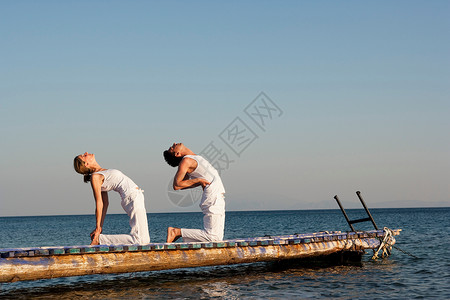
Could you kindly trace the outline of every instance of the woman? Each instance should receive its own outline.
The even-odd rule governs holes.
[[[84,175],[84,182],[91,182],[91,184],[96,204],[96,208],[95,212],[96,218],[96,227],[91,234],[91,245],[108,244],[145,244],[150,242],[147,218],[145,207],[143,192],[133,181],[118,170],[112,169],[104,169],[96,162],[95,155],[86,153],[74,157],[74,167],[76,172]],[[122,200],[121,205],[130,218],[131,231],[129,235],[125,234],[115,235],[106,235],[102,234],[102,229],[109,203],[107,191],[114,190],[120,194]]]

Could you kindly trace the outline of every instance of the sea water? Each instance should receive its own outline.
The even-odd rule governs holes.
[[[372,209],[371,212],[379,228],[403,229],[395,245],[405,252],[395,249],[387,259],[371,260],[371,250],[364,256],[361,264],[341,266],[285,264],[281,266],[268,263],[260,263],[123,274],[94,275],[0,284],[0,299],[27,299],[31,298],[48,299],[201,299],[318,299],[322,298],[345,299],[450,299],[450,208],[404,208],[400,209]],[[299,210],[295,211],[263,211],[227,212],[226,221],[225,239],[341,230],[347,232],[349,228],[340,210]],[[89,234],[94,228],[95,222],[94,215],[70,216],[6,217],[0,218],[0,248],[11,248],[45,246],[61,246],[84,245],[90,243]],[[164,242],[167,226],[202,228],[202,213],[148,213],[149,226],[152,242]],[[104,228],[105,234],[128,233],[128,216],[121,215],[107,215]],[[351,220],[366,217],[364,210],[347,210]],[[367,230],[374,229],[369,224],[355,224],[356,229]]]

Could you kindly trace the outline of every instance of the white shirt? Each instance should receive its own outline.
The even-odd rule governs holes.
[[[217,170],[205,159],[201,156],[197,155],[186,155],[185,157],[191,158],[197,161],[197,166],[195,170],[189,174],[189,178],[202,178],[211,183],[205,187],[203,191],[200,207],[204,213],[223,214],[225,211],[225,204],[224,197],[225,189],[222,182]]]
[[[107,170],[95,172],[104,175],[104,180],[101,187],[101,192],[107,192],[113,190],[120,194],[122,200],[123,200],[130,196],[130,195],[138,190],[138,186],[128,177],[118,170],[114,169],[107,169]]]

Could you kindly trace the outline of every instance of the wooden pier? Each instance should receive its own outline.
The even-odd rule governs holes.
[[[28,248],[12,249],[0,249],[0,282],[10,282],[96,274],[136,272],[219,265],[224,265],[317,257],[321,257],[338,253],[360,252],[367,249],[377,249],[387,233],[382,230],[355,232],[323,232],[308,234],[299,234],[283,236],[271,236],[255,238],[229,240],[216,242],[178,243],[156,243],[144,245],[114,245]],[[399,235],[401,230],[392,230],[393,235]]]

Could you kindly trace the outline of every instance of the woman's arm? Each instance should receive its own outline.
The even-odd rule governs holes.
[[[199,186],[203,188],[207,185],[210,184],[207,180],[200,178],[189,179],[188,172],[192,172],[197,167],[197,163],[194,159],[190,158],[184,158],[181,162],[176,173],[174,178],[173,185],[174,190],[193,188]]]
[[[108,192],[101,192],[101,194],[103,205],[102,215],[101,222],[101,228],[103,228],[104,220],[106,216],[109,204]]]
[[[104,205],[103,194],[101,191],[101,187],[104,177],[103,175],[99,174],[93,174],[91,178],[91,185],[93,192],[96,206],[95,210],[96,220],[96,226],[95,230],[91,234],[91,239],[93,240],[98,237],[102,231],[102,227],[108,205],[108,197],[106,197],[106,206]]]

